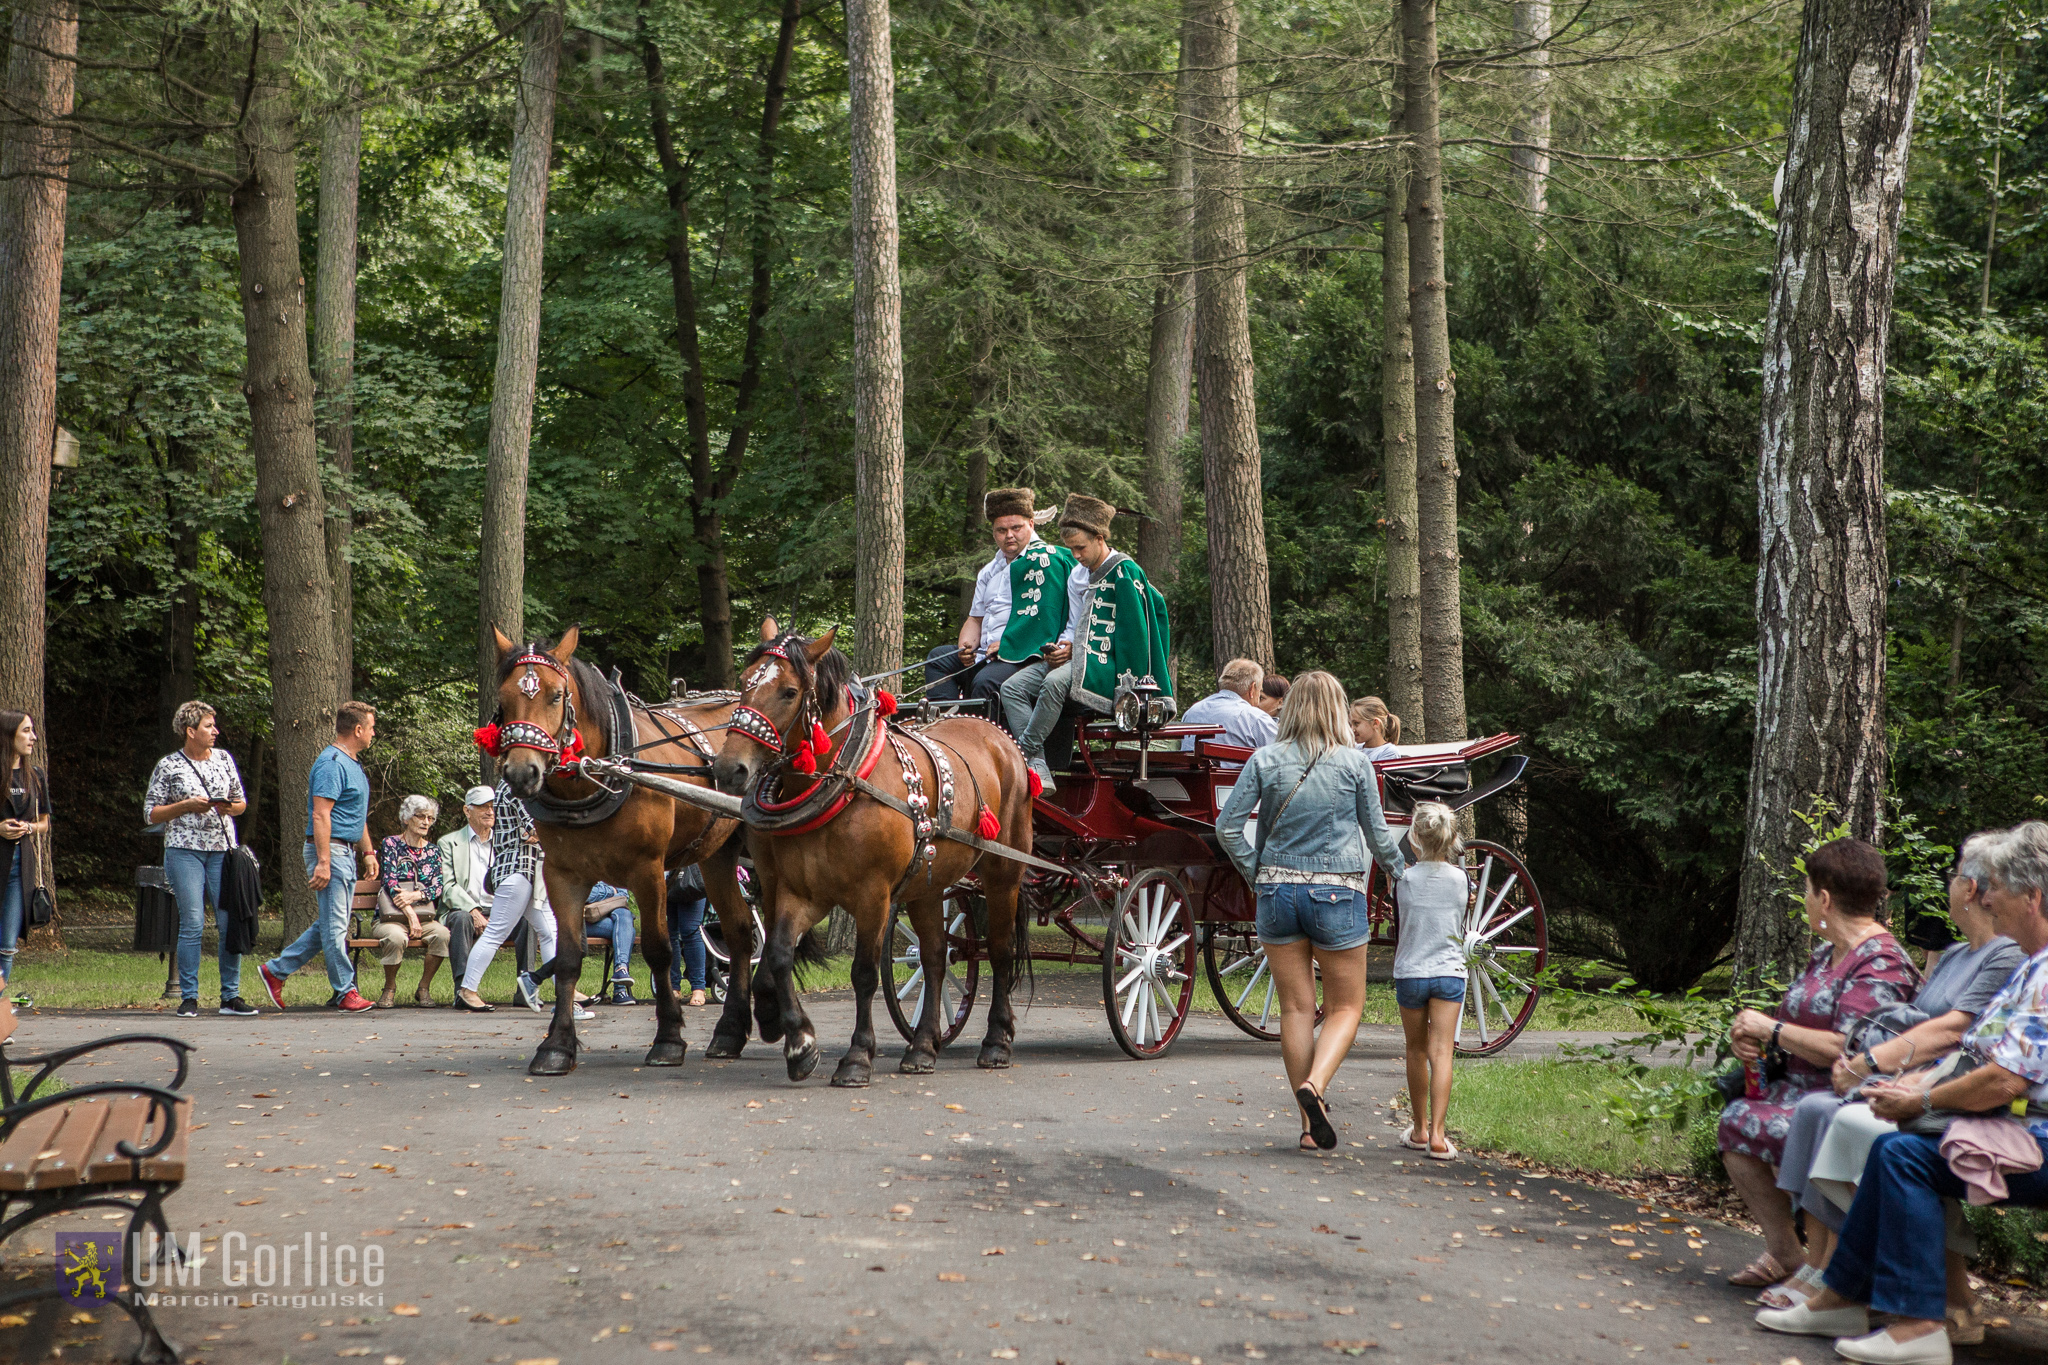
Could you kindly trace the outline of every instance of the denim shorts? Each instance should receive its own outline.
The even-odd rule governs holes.
[[[1266,944],[1281,945],[1307,940],[1318,948],[1334,951],[1359,947],[1370,939],[1368,897],[1344,886],[1289,883],[1268,883],[1257,886],[1256,926],[1259,938]]]
[[[1404,1009],[1424,1009],[1432,998],[1461,1003],[1465,998],[1467,983],[1464,977],[1440,976],[1432,977],[1394,978],[1397,1005]]]

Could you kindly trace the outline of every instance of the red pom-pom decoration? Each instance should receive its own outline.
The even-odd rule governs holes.
[[[811,748],[814,754],[819,755],[827,754],[831,751],[832,743],[830,736],[821,723],[814,721],[809,742]]]
[[[1001,831],[1000,820],[987,805],[980,806],[977,828],[981,838],[990,841],[995,840]]]
[[[1027,769],[1028,789],[1032,798],[1037,798],[1043,792],[1043,781],[1035,770]]]
[[[477,745],[487,753],[497,756],[500,752],[499,726],[494,723],[473,730],[473,737]]]
[[[791,767],[801,774],[808,775],[816,774],[817,764],[812,745],[808,740],[799,745],[791,760]]]
[[[893,694],[885,690],[877,689],[876,694],[876,707],[879,714],[884,717],[898,713],[898,702]]]
[[[584,743],[579,729],[571,731],[571,737],[562,754],[566,758],[580,758],[584,753]]]

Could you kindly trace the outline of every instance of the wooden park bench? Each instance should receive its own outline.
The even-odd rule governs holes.
[[[165,1219],[162,1202],[183,1183],[187,1169],[193,1100],[182,1094],[191,1044],[162,1035],[122,1034],[38,1055],[19,1055],[9,1049],[17,1019],[10,1004],[0,998],[0,1248],[10,1237],[43,1220],[96,1207],[128,1213],[122,1228],[122,1275],[100,1278],[88,1300],[114,1303],[136,1323],[142,1340],[132,1359],[140,1365],[178,1362],[181,1352],[159,1331],[143,1292],[133,1283],[134,1258],[144,1252],[143,1231],[156,1233],[156,1255],[174,1260],[178,1254]],[[95,1082],[39,1094],[58,1069],[84,1055],[114,1046],[157,1044],[171,1049],[176,1071],[167,1085],[127,1082]],[[60,1298],[67,1289],[50,1275],[35,1275],[26,1287],[0,1292],[0,1316],[31,1301]],[[13,1071],[31,1066],[36,1072],[17,1090]],[[109,1265],[94,1253],[94,1266],[103,1274]],[[56,1266],[60,1277],[66,1268],[61,1255]]]
[[[367,931],[366,924],[374,924],[378,911],[379,881],[373,877],[356,881],[353,894],[351,932],[347,942],[352,969],[360,979],[359,953],[376,950],[380,947],[379,941]],[[612,944],[609,938],[585,937],[586,953],[602,949],[605,966],[601,980],[603,987],[608,989],[612,974]],[[420,948],[423,941],[419,935],[409,935],[407,942],[408,951]],[[531,961],[521,961],[521,967],[532,967]],[[530,957],[532,952],[528,948],[523,955]]]

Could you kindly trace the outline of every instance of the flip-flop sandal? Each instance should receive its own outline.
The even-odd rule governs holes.
[[[1727,1277],[1727,1283],[1742,1287],[1763,1288],[1773,1286],[1788,1278],[1792,1272],[1782,1265],[1767,1251],[1740,1271]]]
[[[1416,1141],[1410,1135],[1410,1130],[1404,1130],[1400,1140],[1400,1145],[1410,1150],[1423,1151],[1431,1150],[1427,1141]]]
[[[1455,1159],[1459,1154],[1458,1149],[1446,1139],[1446,1150],[1438,1151],[1432,1145],[1426,1154],[1432,1159],[1443,1161],[1449,1161]]]
[[[1300,1136],[1300,1144],[1297,1149],[1301,1154],[1317,1156],[1319,1158],[1323,1156],[1323,1150],[1315,1145],[1312,1135],[1305,1131]]]
[[[1312,1087],[1304,1085],[1296,1090],[1295,1095],[1298,1105],[1309,1120],[1307,1132],[1318,1148],[1326,1151],[1334,1149],[1337,1143],[1337,1136],[1328,1116],[1326,1101]]]

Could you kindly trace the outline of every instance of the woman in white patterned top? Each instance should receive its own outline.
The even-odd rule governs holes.
[[[198,973],[206,905],[213,904],[219,935],[220,1014],[250,1016],[259,1012],[239,996],[240,955],[227,953],[227,916],[219,904],[222,872],[227,852],[236,845],[233,818],[245,812],[247,801],[236,764],[228,751],[214,747],[219,733],[213,707],[195,700],[182,704],[174,715],[174,729],[184,738],[182,747],[158,761],[143,801],[149,824],[165,826],[164,868],[178,905],[180,925],[177,958],[181,1000],[177,1014],[190,1017],[198,1013]]]

